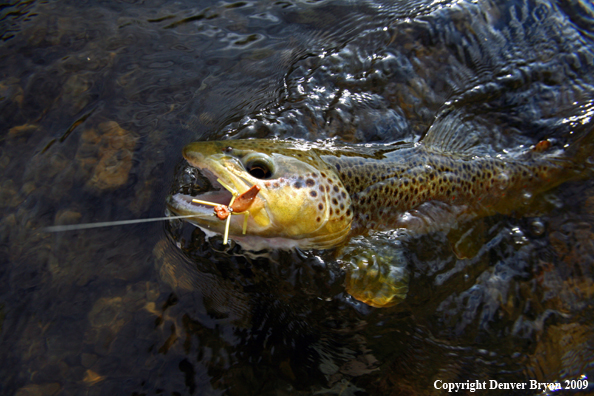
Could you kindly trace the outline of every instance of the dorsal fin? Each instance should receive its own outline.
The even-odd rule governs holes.
[[[453,109],[440,113],[427,132],[421,143],[425,148],[432,151],[444,153],[471,154],[475,152],[478,146],[482,147],[487,139],[482,138],[492,135],[492,131],[475,116],[460,109]]]

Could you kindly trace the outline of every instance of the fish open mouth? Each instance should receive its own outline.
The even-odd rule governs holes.
[[[211,171],[207,169],[200,169],[201,174],[210,182],[211,188],[207,191],[203,193],[195,195],[190,195],[179,193],[170,195],[167,199],[167,206],[172,212],[178,215],[190,215],[194,214],[201,217],[212,216],[214,212],[212,205],[207,205],[196,202],[196,200],[209,202],[222,205],[228,205],[232,198],[232,194],[217,181],[218,177]]]

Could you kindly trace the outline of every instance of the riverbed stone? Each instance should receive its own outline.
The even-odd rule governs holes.
[[[101,123],[95,128],[86,129],[81,136],[82,141],[76,155],[77,161],[87,179],[86,187],[93,191],[112,190],[120,187],[127,183],[133,162],[134,150],[138,137],[136,133],[123,129],[116,121],[107,121]]]

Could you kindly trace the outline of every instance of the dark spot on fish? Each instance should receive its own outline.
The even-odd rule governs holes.
[[[341,193],[342,198],[346,198],[346,194],[344,191],[342,192]]]
[[[321,172],[322,177],[327,178],[327,175],[323,172]]]
[[[299,189],[303,186],[301,182],[299,181],[298,181],[294,183],[293,186],[294,188]]]
[[[334,205],[338,205],[338,202],[335,197],[334,199],[333,197],[332,202]]]
[[[337,187],[335,184],[333,188],[334,192],[338,193],[339,191],[338,185]]]
[[[279,188],[279,183],[278,182],[274,182],[273,185],[274,188]]]
[[[333,209],[331,208],[330,207],[329,212],[330,216],[334,215],[333,214]]]
[[[311,187],[315,185],[315,181],[312,179],[307,179],[306,181],[306,185],[309,187]]]
[[[322,203],[319,203],[318,208],[319,210],[323,210],[324,206]]]
[[[312,177],[317,178],[318,177],[317,173],[312,173]]]
[[[348,210],[347,208],[346,214],[347,216],[351,216],[351,212],[350,207]]]
[[[341,168],[340,164],[336,164],[335,166],[338,172],[340,172]]]
[[[344,210],[344,205],[342,202],[340,205],[340,209],[343,210]]]
[[[320,222],[321,220],[320,216],[319,218],[318,216],[316,219],[317,222]]]
[[[315,197],[313,198],[317,197],[317,192],[312,190],[311,192],[310,190],[310,196]]]
[[[409,181],[405,179],[403,182],[404,186],[408,186],[409,182]]]

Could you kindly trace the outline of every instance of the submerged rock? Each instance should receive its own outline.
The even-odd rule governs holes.
[[[139,135],[121,128],[116,121],[109,121],[98,124],[97,129],[93,128],[86,129],[81,136],[82,142],[76,154],[76,159],[84,174],[88,175],[86,186],[92,190],[112,190],[123,186],[128,180],[129,174],[133,164],[134,150]]]

